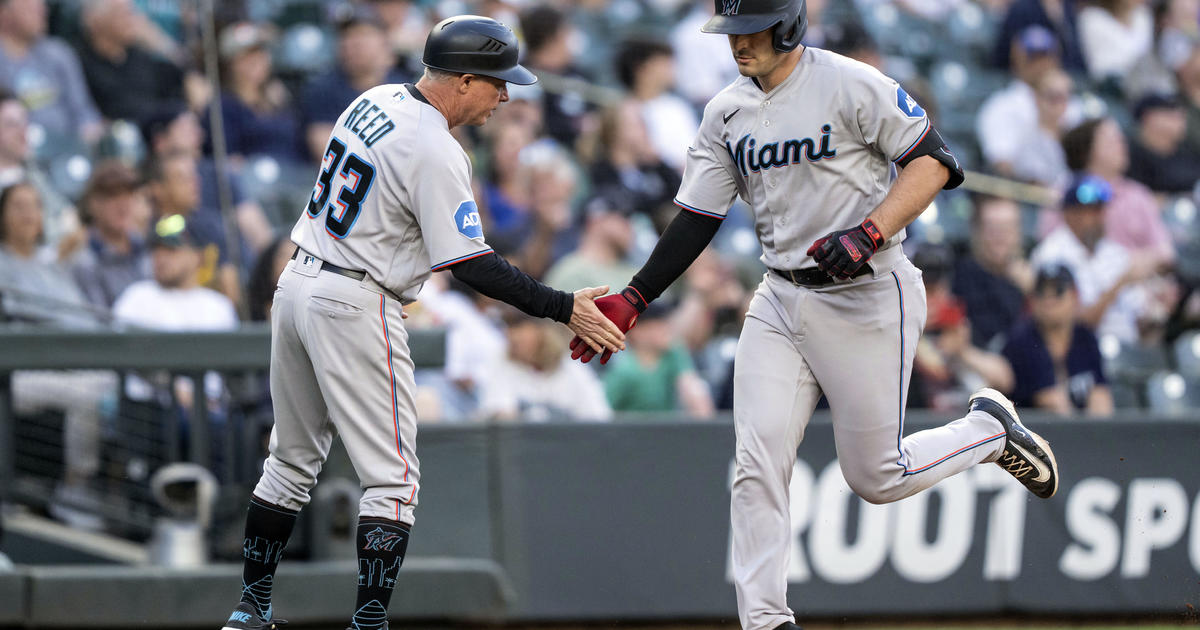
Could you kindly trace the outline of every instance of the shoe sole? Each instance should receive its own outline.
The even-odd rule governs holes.
[[[1046,455],[1049,460],[1053,483],[1052,491],[1043,498],[1048,499],[1054,496],[1058,490],[1059,478],[1057,461],[1048,441],[1043,438],[1037,433],[1031,430],[1021,422],[1013,404],[1009,399],[998,391],[991,388],[984,388],[975,393],[969,401],[969,405],[979,398],[986,399],[1001,406],[1009,415],[1015,424],[1023,428],[1033,439]]]

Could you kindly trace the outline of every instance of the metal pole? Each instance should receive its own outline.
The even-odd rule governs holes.
[[[238,271],[236,280],[240,299],[236,305],[240,318],[244,320],[248,318],[248,314],[244,292],[242,288],[241,273],[243,266],[240,233],[237,224],[237,209],[233,207],[232,192],[227,170],[228,161],[220,99],[221,92],[219,58],[216,29],[214,0],[198,0],[200,6],[202,37],[204,52],[205,73],[209,81],[212,97],[209,103],[209,118],[219,206],[222,216],[229,260]]]

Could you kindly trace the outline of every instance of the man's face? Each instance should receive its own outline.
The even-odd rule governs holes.
[[[392,62],[392,56],[388,48],[386,37],[379,27],[363,23],[359,23],[348,26],[344,29],[338,44],[339,54],[343,70],[351,77],[370,75],[388,67]]]
[[[1145,113],[1141,125],[1142,134],[1147,137],[1168,140],[1173,147],[1184,139],[1186,133],[1187,123],[1185,111],[1179,107],[1165,107],[1150,110]]]
[[[118,234],[127,234],[135,231],[135,211],[139,202],[138,191],[130,190],[107,195],[99,195],[89,201],[88,211],[93,220],[96,227],[103,233]]]
[[[979,215],[973,241],[976,248],[976,254],[987,266],[1000,267],[1008,264],[1019,252],[1021,235],[1020,208],[1016,203],[1009,200],[988,200],[978,208]]]
[[[480,75],[466,75],[469,81],[466,92],[463,96],[464,100],[464,117],[467,121],[463,124],[478,126],[485,124],[500,104],[509,101],[506,81]]]
[[[193,160],[180,157],[169,161],[163,168],[163,179],[157,183],[157,192],[159,204],[169,210],[175,212],[187,212],[193,210],[200,202],[200,188],[196,165]]]
[[[1046,327],[1053,327],[1066,325],[1074,320],[1078,298],[1076,290],[1070,285],[1059,283],[1048,283],[1034,292],[1031,301],[1031,309],[1033,317],[1039,326]]]
[[[1064,209],[1063,214],[1064,222],[1079,240],[1083,244],[1089,249],[1094,249],[1104,234],[1104,204],[1079,205]]]
[[[0,104],[0,163],[23,163],[29,155],[29,146],[27,138],[28,124],[28,116],[24,107],[15,100],[7,100]]]
[[[783,63],[785,56],[774,49],[772,28],[756,33],[745,35],[728,35],[731,50],[741,75],[749,77],[762,77],[769,74]]]
[[[44,0],[10,0],[0,8],[0,23],[8,23],[11,34],[26,41],[35,41],[44,35],[47,27],[47,13]]]
[[[188,284],[197,272],[200,262],[200,254],[196,248],[186,245],[170,247],[160,245],[154,247],[152,251],[152,264],[155,281],[164,288],[170,289],[183,287]]]
[[[167,125],[156,140],[156,148],[160,153],[173,152],[185,152],[191,154],[199,154],[204,140],[204,131],[196,114],[188,111],[181,114]]]

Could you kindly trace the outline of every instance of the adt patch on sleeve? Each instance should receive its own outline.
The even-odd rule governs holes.
[[[461,203],[456,211],[454,218],[457,230],[463,235],[470,239],[479,238],[483,237],[483,233],[480,219],[475,201],[469,200]]]
[[[905,113],[905,115],[911,118],[921,118],[925,116],[925,112],[917,102],[912,97],[908,95],[902,87],[897,86],[897,105],[899,109]]]

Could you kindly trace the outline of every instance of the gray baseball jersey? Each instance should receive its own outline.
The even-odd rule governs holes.
[[[491,251],[484,241],[470,182],[470,164],[465,152],[449,132],[447,120],[409,85],[383,85],[365,92],[336,119],[310,200],[290,235],[300,250],[280,278],[272,309],[271,388],[276,414],[269,455],[255,493],[261,500],[292,509],[304,507],[330,447],[334,427],[345,445],[364,490],[358,514],[413,523],[420,476],[416,452],[415,386],[401,304],[413,299],[432,271]]]
[[[365,92],[338,118],[321,165],[320,176],[305,212],[291,232],[292,241],[311,254],[343,268],[364,270],[381,285],[406,299],[413,299],[432,271],[492,251],[485,243],[471,184],[471,166],[468,156],[450,132],[445,117],[405,85],[381,85]]]
[[[931,128],[924,110],[894,81],[869,66],[825,50],[807,48],[791,75],[767,94],[752,79],[742,76],[708,102],[696,140],[689,149],[685,174],[676,201],[683,207],[705,214],[724,216],[736,194],[754,209],[757,233],[763,248],[762,260],[769,268],[792,269],[816,266],[804,253],[812,242],[831,231],[846,229],[862,222],[887,194],[893,174],[892,163],[904,159]],[[904,239],[902,230],[885,247]]]
[[[750,304],[735,359],[734,413],[737,442],[731,505],[732,571],[744,630],[768,630],[795,619],[786,599],[787,552],[791,539],[788,485],[798,446],[817,402],[824,394],[832,411],[837,454],[844,477],[853,491],[874,504],[899,500],[979,462],[996,460],[1004,445],[1004,427],[987,413],[975,412],[945,426],[903,437],[903,415],[915,348],[927,315],[921,274],[895,245],[905,237],[901,230],[869,260],[871,274],[814,288],[800,285],[768,272]],[[752,206],[765,265],[788,271],[816,266],[805,251],[820,236],[859,225],[886,198],[894,177],[894,163],[903,162],[931,129],[925,112],[897,83],[870,67],[821,49],[805,48],[791,76],[766,94],[752,79],[741,77],[711,100],[688,159],[677,203],[689,211],[722,218],[736,195]]]

